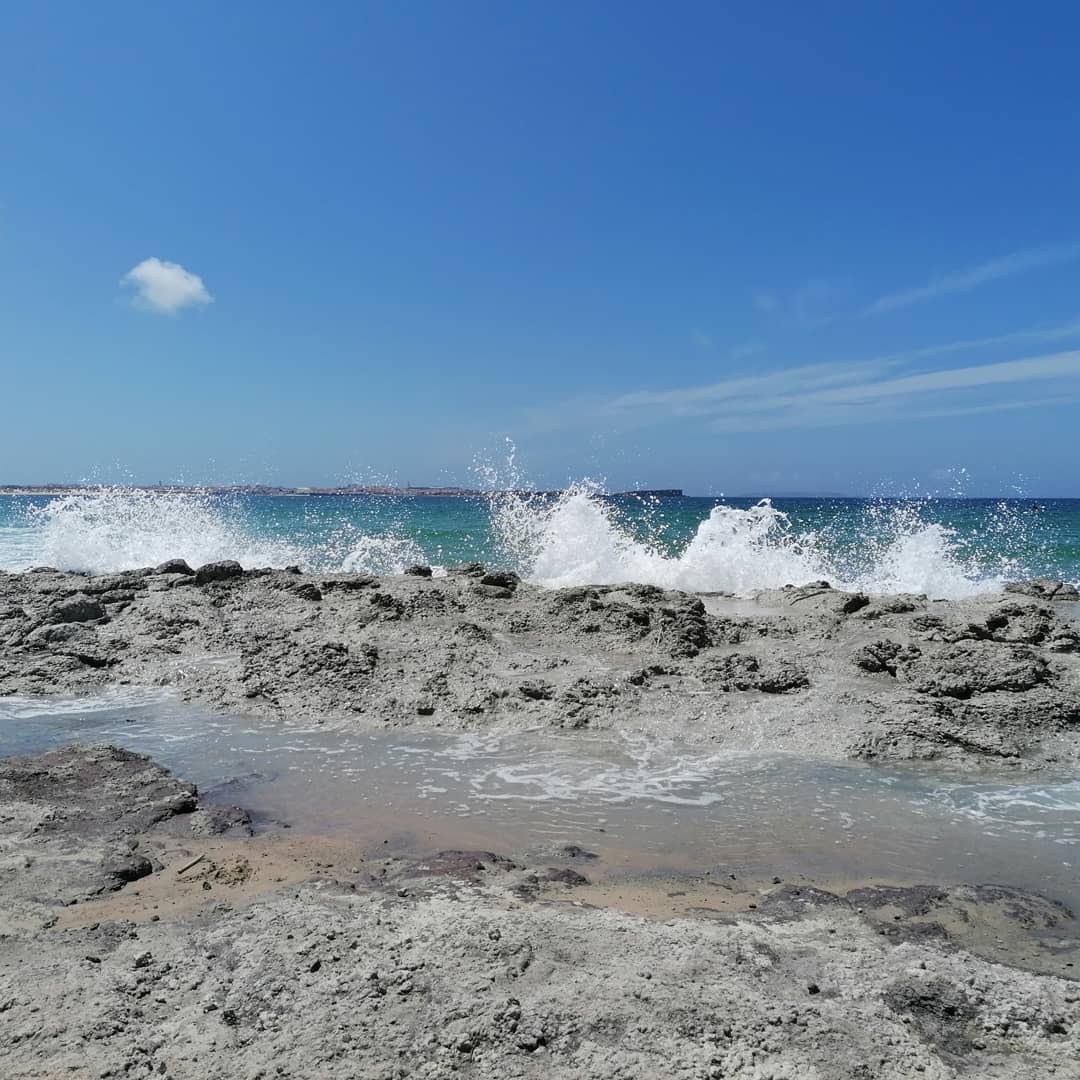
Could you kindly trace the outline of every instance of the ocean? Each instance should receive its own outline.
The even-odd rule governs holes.
[[[582,485],[557,496],[498,493],[469,497],[192,495],[109,488],[62,496],[0,496],[0,570],[17,571],[40,565],[98,573],[154,565],[175,556],[194,564],[234,558],[246,567],[298,565],[308,570],[398,573],[419,562],[439,568],[471,560],[511,567],[533,582],[552,587],[636,581],[695,591],[743,592],[820,579],[851,588],[924,593],[935,598],[953,598],[998,588],[1007,580],[1046,575],[1076,583],[1080,578],[1080,500],[779,498],[771,500],[671,497],[610,496]]]

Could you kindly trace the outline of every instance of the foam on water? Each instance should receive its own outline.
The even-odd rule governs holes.
[[[427,559],[419,544],[410,537],[393,533],[361,537],[342,561],[341,569],[345,571],[381,575],[402,573],[408,566],[425,563]]]
[[[171,688],[124,686],[110,687],[99,695],[77,697],[12,695],[0,697],[0,721],[30,721],[44,717],[74,717],[97,714],[110,714],[149,707],[169,701],[175,696]]]
[[[554,499],[514,493],[492,495],[493,524],[502,547],[533,582],[549,587],[640,582],[673,589],[743,593],[825,578],[839,587],[884,592],[924,593],[933,598],[956,598],[1001,588],[1004,577],[963,552],[956,534],[941,524],[924,522],[913,505],[894,506],[867,524],[867,536],[860,546],[862,558],[840,558],[817,533],[794,533],[789,518],[766,499],[747,509],[715,506],[682,551],[671,555],[654,540],[637,538],[618,518],[615,509],[590,486],[576,486]]]
[[[98,699],[60,702],[31,716],[22,700],[0,699],[0,748],[21,755],[72,742],[109,742],[148,754],[214,797],[249,808],[258,820],[284,820],[315,835],[363,836],[380,845],[389,836],[431,837],[431,849],[488,847],[497,851],[549,851],[566,843],[583,844],[629,866],[682,868],[696,874],[721,866],[741,877],[802,874],[825,881],[865,877],[904,881],[992,881],[1036,889],[1070,904],[1080,902],[1073,858],[1080,838],[1080,784],[1069,778],[966,777],[931,767],[871,766],[777,754],[732,754],[686,746],[674,741],[613,733],[496,732],[458,734],[411,731],[369,733],[218,716],[172,698],[153,704],[117,697],[111,710]]]
[[[371,535],[349,525],[302,537],[265,535],[247,518],[239,501],[226,497],[187,493],[156,492],[120,487],[103,487],[92,491],[56,497],[43,506],[28,506],[21,526],[0,529],[0,569],[21,570],[37,565],[101,574],[156,565],[170,558],[183,558],[193,566],[224,559],[236,560],[246,568],[298,565],[310,570],[343,570],[376,574],[399,573],[412,564],[426,560],[415,541],[397,531]]]
[[[840,528],[800,529],[767,499],[745,508],[715,505],[688,539],[672,544],[658,503],[616,504],[595,484],[581,483],[556,496],[500,491],[490,494],[488,514],[474,504],[460,557],[502,562],[544,587],[637,582],[690,591],[744,593],[824,579],[839,587],[872,591],[924,593],[933,598],[956,598],[1001,588],[1003,581],[1032,575],[1024,566],[1000,553],[1023,549],[1027,523],[1007,504],[984,514],[979,527],[962,534],[928,517],[921,502],[867,504],[847,509]],[[247,568],[298,565],[310,571],[342,570],[378,574],[398,574],[411,564],[443,562],[437,524],[392,499],[373,504],[266,500],[104,488],[28,506],[17,525],[0,527],[0,569],[21,570],[37,564],[100,574],[148,566],[179,556],[194,565],[233,558]],[[437,512],[462,518],[461,509]]]
[[[120,488],[101,488],[93,493],[63,496],[28,511],[29,522],[37,536],[36,563],[71,570],[104,573],[156,565],[170,558],[183,558],[193,565],[231,558],[248,567],[282,565],[298,561],[301,552],[287,542],[259,539],[243,528],[242,523],[222,512],[221,504],[201,495],[160,493]]]

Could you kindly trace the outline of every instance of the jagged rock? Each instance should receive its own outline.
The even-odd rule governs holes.
[[[783,659],[771,659],[764,662],[749,654],[733,653],[711,659],[701,670],[702,678],[710,685],[724,691],[740,691],[757,690],[765,693],[780,694],[803,689],[809,685],[809,679],[805,671],[793,662]]]
[[[1045,578],[1035,578],[1023,581],[1007,583],[1004,588],[1006,592],[1015,593],[1035,597],[1040,599],[1073,601],[1080,600],[1080,592],[1075,585],[1057,579]]]
[[[1049,678],[1049,666],[1047,661],[1027,647],[1006,645],[982,641],[960,641],[931,656],[925,654],[902,670],[905,678],[916,690],[930,695],[964,699],[976,694],[998,691],[1022,692],[1034,688]]]
[[[856,666],[869,673],[886,673],[895,677],[900,667],[915,662],[921,655],[921,650],[915,645],[904,645],[896,641],[882,640],[863,646],[853,654],[852,661]]]

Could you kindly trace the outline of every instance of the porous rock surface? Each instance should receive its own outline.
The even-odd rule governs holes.
[[[882,760],[944,758],[970,764],[997,758],[1035,768],[1080,759],[1080,635],[1071,586],[1042,580],[1016,584],[1003,594],[941,603],[910,595],[876,596],[841,592],[822,582],[763,592],[751,601],[629,584],[547,590],[519,581],[516,575],[469,565],[439,577],[417,567],[398,577],[243,570],[233,562],[194,569],[174,559],[157,568],[95,577],[47,570],[0,575],[0,694],[81,694],[116,684],[167,686],[214,709],[376,727],[416,724],[452,729],[492,726],[641,730],[739,749],[781,749]]]
[[[31,757],[0,758],[0,934],[53,921],[53,909],[119,889],[160,869],[141,841],[149,829],[169,821],[179,833],[222,835],[249,831],[249,818],[242,809],[202,805],[195,785],[180,780],[143,755],[112,746],[68,746]]]
[[[1080,1056],[1080,983],[992,962],[952,943],[946,921],[962,923],[986,907],[998,935],[1009,926],[1072,920],[1061,907],[1000,889],[861,888],[845,895],[787,884],[766,892],[752,917],[655,921],[612,910],[568,907],[545,889],[571,890],[582,875],[525,875],[511,858],[476,852],[444,852],[417,863],[389,881],[356,872],[274,891],[247,905],[218,895],[188,917],[8,927],[0,937],[0,1074],[6,1078],[113,1077],[232,1080],[237,1077],[358,1078],[685,1078],[689,1080],[824,1080],[1078,1077]],[[188,813],[194,792],[145,759],[113,748],[79,747],[5,763],[0,798],[3,848],[55,872],[69,849],[120,829],[137,844],[172,815]],[[37,900],[60,911],[80,875],[88,893],[102,880],[91,860],[83,860],[64,878],[37,877]],[[0,904],[10,904],[17,876],[0,877]],[[47,827],[17,818],[26,805],[46,818]]]

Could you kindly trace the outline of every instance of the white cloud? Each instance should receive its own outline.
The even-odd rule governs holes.
[[[862,317],[876,316],[952,293],[968,292],[990,282],[1080,258],[1080,243],[1072,245],[1026,249],[1008,254],[965,269],[937,276],[922,286],[881,296],[863,310]]]
[[[178,264],[151,257],[142,261],[124,276],[122,283],[137,289],[136,303],[153,311],[168,314],[174,314],[186,307],[208,305],[213,299],[201,278]]]

